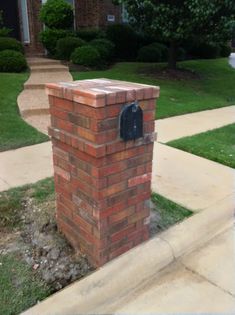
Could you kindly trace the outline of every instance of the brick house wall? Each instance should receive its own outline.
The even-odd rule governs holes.
[[[122,12],[121,7],[113,4],[111,0],[74,0],[75,26],[76,29],[87,27],[99,27],[103,28],[107,25],[122,22]],[[39,34],[43,27],[43,26],[39,19],[39,14],[42,3],[42,0],[27,0],[28,21],[30,41],[28,43],[24,43],[26,54],[36,55],[39,54],[44,54],[44,49],[42,45],[39,40]],[[21,0],[18,0],[19,14],[19,19],[21,32],[21,36],[23,32],[22,27],[22,13],[20,8]],[[108,21],[108,14],[114,21]],[[21,37],[22,41],[23,41],[22,35]]]
[[[39,19],[39,14],[41,6],[41,0],[27,0],[28,18],[29,31],[30,37],[30,41],[29,43],[25,43],[25,48],[26,54],[30,54],[33,55],[38,54],[42,54],[44,53],[44,49],[42,45],[39,40],[39,34],[43,28],[43,26]],[[20,17],[21,21],[22,17]],[[21,24],[22,26],[22,21]]]
[[[77,28],[86,27],[104,27],[107,25],[115,23],[122,23],[122,12],[121,7],[113,4],[111,0],[102,0],[104,1],[96,0],[74,0],[75,8],[75,19]],[[107,20],[108,15],[115,17],[113,22]]]

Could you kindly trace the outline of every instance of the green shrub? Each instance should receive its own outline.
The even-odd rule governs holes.
[[[177,59],[178,61],[182,61],[186,59],[186,54],[187,56],[186,50],[182,47],[178,47],[177,52]]]
[[[3,27],[1,28],[0,29],[0,37],[8,37],[12,31],[12,29],[4,27]]]
[[[107,28],[106,35],[108,39],[114,43],[115,47],[115,56],[119,59],[128,60],[132,60],[136,59],[138,48],[138,38],[135,32],[130,26],[123,24],[115,24],[117,25],[112,25]]]
[[[71,56],[71,59],[74,64],[77,64],[87,66],[91,66],[91,67],[100,65],[102,63],[102,59],[99,52],[96,48],[91,45],[87,45],[75,49]]]
[[[139,49],[138,53],[137,60],[143,62],[156,62],[165,61],[167,60],[168,50],[166,46],[162,44],[158,43],[152,43],[152,44],[145,46]]]
[[[149,45],[141,48],[138,52],[137,61],[144,62],[160,62],[162,59],[162,55],[160,50],[151,45]]]
[[[71,5],[67,2],[64,0],[47,0],[47,1],[42,7],[40,11],[40,19],[48,28],[61,29],[68,29],[72,27],[73,25],[73,9]]]
[[[66,60],[70,60],[70,57],[72,53],[75,49],[76,48],[83,46],[85,43],[85,41],[79,38],[73,37],[66,37],[58,40],[56,46],[56,56],[60,59]]]
[[[26,60],[23,54],[17,51],[11,50],[2,50],[4,51],[0,51],[0,72],[20,72],[26,69],[27,65]]]
[[[226,57],[230,56],[231,53],[232,51],[231,45],[230,47],[228,44],[221,44],[220,47],[220,56],[222,57]]]
[[[23,46],[20,42],[13,38],[9,37],[0,37],[0,51],[5,50],[12,50],[17,51],[23,53]]]
[[[61,30],[49,29],[44,29],[40,34],[40,40],[45,48],[46,48],[49,54],[53,56],[56,52],[56,45],[58,40],[62,38],[63,38],[74,35],[72,31]]]
[[[106,39],[96,39],[92,41],[89,44],[96,48],[100,54],[101,58],[105,61],[109,61],[112,59],[114,52],[114,44],[110,41]]]
[[[220,52],[219,46],[217,44],[213,43],[198,43],[193,46],[190,52],[193,56],[198,58],[205,59],[213,59],[218,57]]]
[[[96,28],[83,28],[85,29],[81,29],[76,32],[77,36],[82,39],[86,41],[90,41],[96,39],[105,37],[105,33],[101,30]]]

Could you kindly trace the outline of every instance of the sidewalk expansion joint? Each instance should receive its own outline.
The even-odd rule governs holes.
[[[229,294],[232,298],[235,298],[235,295],[233,294],[229,291],[221,287],[214,282],[202,275],[196,271],[190,268],[181,261],[181,259],[178,260],[181,265],[188,271],[194,275],[198,277],[204,281],[209,283],[225,293],[225,294]]]

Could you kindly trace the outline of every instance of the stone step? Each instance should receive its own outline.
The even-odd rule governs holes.
[[[26,84],[25,82],[24,87],[24,89],[27,90],[44,90],[45,88],[45,84]]]
[[[55,72],[68,71],[68,67],[58,64],[52,65],[34,65],[30,66],[31,73],[45,73]]]
[[[27,62],[30,67],[33,66],[41,66],[46,65],[44,66],[55,65],[61,65],[61,64],[59,60],[50,59],[46,58],[40,58],[34,57],[32,58],[27,58]]]
[[[42,113],[38,114],[33,114],[23,118],[27,123],[35,128],[41,132],[45,134],[48,134],[48,128],[50,124],[50,115],[45,113]]]
[[[19,95],[17,101],[22,117],[27,117],[33,114],[48,114],[49,112],[49,108],[48,97],[45,92],[39,89],[32,90],[28,89],[26,89]]]
[[[26,81],[24,85],[25,89],[43,89],[46,83],[64,82],[67,81],[67,82],[72,81],[72,77],[70,73],[66,70],[62,70],[64,71],[54,72],[45,72],[35,73],[31,73],[30,78]]]

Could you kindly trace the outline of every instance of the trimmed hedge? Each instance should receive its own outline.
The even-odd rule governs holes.
[[[4,51],[0,51],[0,72],[20,72],[26,69],[27,65],[26,60],[23,54],[17,51],[11,50],[2,50]]]
[[[193,46],[190,52],[194,57],[204,59],[213,59],[217,58],[220,54],[220,49],[218,45],[214,43],[198,43]]]
[[[23,53],[23,47],[22,43],[15,39],[10,37],[0,37],[0,51],[7,50],[12,50],[17,51]]]
[[[64,38],[70,36],[70,37],[74,35],[75,34],[71,31],[64,30],[48,29],[44,29],[40,34],[40,40],[45,48],[46,48],[49,54],[53,56],[56,54],[56,45],[58,40],[62,38]]]
[[[167,59],[168,54],[168,50],[166,46],[162,44],[158,43],[152,43],[152,44],[142,47],[138,52],[137,60],[141,62],[155,62],[166,61]]]
[[[71,59],[74,64],[84,65],[85,66],[92,67],[100,65],[102,63],[102,59],[100,54],[98,50],[94,47],[91,45],[87,45],[75,49],[71,56]]]
[[[115,47],[115,57],[119,59],[126,60],[132,60],[136,59],[139,46],[139,40],[137,35],[133,29],[129,26],[124,24],[118,24],[114,25],[108,26],[106,33],[107,38],[114,43]]]
[[[106,39],[96,39],[92,41],[89,44],[96,48],[100,54],[101,58],[105,61],[107,62],[111,60],[114,54],[114,44],[110,41]]]
[[[56,56],[60,59],[66,60],[70,60],[71,55],[74,50],[79,47],[83,46],[85,43],[85,41],[79,38],[73,37],[66,37],[58,40],[56,46]]]
[[[0,37],[8,37],[12,31],[12,29],[4,27],[3,27],[1,28],[0,29]]]
[[[84,40],[89,42],[90,41],[95,40],[93,39],[103,38],[105,37],[105,33],[101,30],[96,28],[86,28],[76,31],[76,35],[80,38]]]
[[[228,44],[223,44],[219,46],[220,50],[220,56],[223,57],[229,57],[232,51],[231,45],[230,47]]]
[[[67,2],[63,0],[47,0],[47,1],[42,7],[40,11],[40,19],[48,28],[57,29],[68,29],[72,27],[74,19],[73,14],[73,9],[71,5]]]

